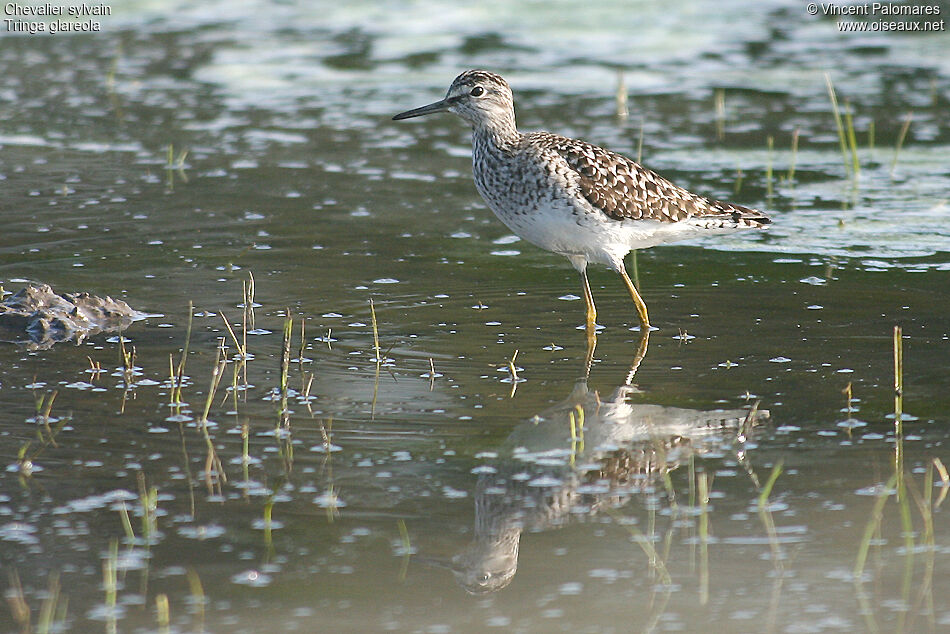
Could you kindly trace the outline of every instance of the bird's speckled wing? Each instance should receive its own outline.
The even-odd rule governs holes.
[[[558,154],[576,174],[580,192],[590,204],[614,220],[646,219],[664,222],[676,222],[693,218],[702,219],[713,224],[718,220],[734,226],[757,227],[770,223],[768,217],[758,211],[730,203],[710,200],[692,193],[676,185],[652,171],[621,155],[585,142],[549,133],[534,133],[525,136],[528,143],[542,150]]]

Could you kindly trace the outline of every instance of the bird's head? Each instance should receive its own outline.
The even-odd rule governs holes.
[[[400,120],[440,112],[449,111],[459,116],[476,128],[490,126],[496,122],[513,123],[514,109],[512,92],[506,81],[499,75],[483,70],[468,70],[457,76],[451,85],[444,99],[427,105],[395,115],[393,120]]]

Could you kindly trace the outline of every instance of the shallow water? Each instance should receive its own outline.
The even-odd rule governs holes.
[[[67,631],[163,631],[158,605],[167,597],[171,631],[486,631],[698,631],[940,631],[950,625],[946,504],[934,459],[947,461],[950,229],[947,212],[950,78],[948,35],[841,35],[829,20],[808,17],[798,3],[684,3],[676,13],[607,2],[581,15],[555,3],[432,10],[414,3],[317,5],[204,3],[200,6],[118,3],[99,36],[3,36],[0,123],[0,282],[10,292],[35,279],[56,289],[119,297],[154,316],[124,332],[40,351],[0,346],[0,563],[8,603],[0,608],[2,631],[17,631],[17,596],[39,624],[44,603]],[[635,268],[655,326],[645,358],[637,359],[636,313],[614,273],[590,271],[602,328],[587,382],[579,280],[567,262],[516,239],[484,208],[471,183],[467,130],[451,116],[392,123],[392,113],[433,101],[466,66],[499,69],[515,87],[521,127],[572,134],[635,156],[641,139],[644,163],[691,189],[772,212],[773,229],[651,249],[638,255]],[[840,152],[823,73],[853,110],[861,171],[851,179]],[[903,327],[904,433],[896,437],[892,328]],[[281,342],[286,310],[295,319],[284,407],[281,401]],[[180,406],[172,407],[169,354],[178,365],[192,321]],[[228,359],[204,426],[202,417],[222,339]],[[243,337],[243,287],[253,275],[256,307]],[[616,118],[617,69],[629,90],[629,117]],[[909,112],[914,117],[895,164],[895,144]],[[222,313],[249,354],[242,365]],[[721,88],[726,109],[719,138],[715,94]],[[221,468],[209,468],[205,429]],[[375,351],[370,299],[376,313],[380,362]],[[858,583],[854,571],[865,546],[868,556]],[[787,179],[796,128],[795,176]],[[136,354],[125,372],[121,352]]]

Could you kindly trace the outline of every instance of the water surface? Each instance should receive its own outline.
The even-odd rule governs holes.
[[[711,626],[728,631],[940,631],[950,625],[944,492],[934,458],[947,462],[950,229],[947,213],[950,79],[948,35],[839,34],[832,20],[808,17],[799,3],[683,3],[675,10],[608,2],[580,14],[564,3],[431,8],[421,4],[117,3],[101,34],[41,38],[3,34],[0,56],[9,72],[0,79],[1,283],[13,292],[30,280],[119,298],[154,316],[124,332],[40,351],[0,346],[0,557],[7,596],[21,598],[40,625],[44,602],[62,631],[163,631],[163,595],[172,631],[486,631],[693,631]],[[690,189],[771,211],[774,228],[640,252],[635,267],[656,327],[640,360],[636,314],[614,273],[591,269],[601,329],[588,378],[579,280],[568,263],[518,240],[485,209],[471,185],[468,130],[450,115],[396,124],[390,115],[439,98],[455,74],[471,66],[501,71],[514,87],[521,128],[561,131],[625,152]],[[824,73],[852,113],[861,172],[853,177],[840,151]],[[895,435],[893,326],[903,327],[904,433]],[[288,311],[295,321],[283,403],[281,386],[282,333]],[[177,367],[192,323],[178,407],[168,365]],[[245,337],[243,288],[253,276],[256,307]],[[203,415],[219,353],[228,356],[204,424]],[[618,70],[629,92],[629,117],[616,117]],[[17,631],[13,601],[2,608],[4,631]],[[914,115],[895,163],[895,147],[908,112]]]

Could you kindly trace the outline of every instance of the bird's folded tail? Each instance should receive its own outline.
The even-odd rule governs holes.
[[[707,228],[739,229],[748,228],[764,228],[772,222],[768,216],[757,210],[732,203],[720,201],[710,201],[703,214],[693,216],[690,220]]]

